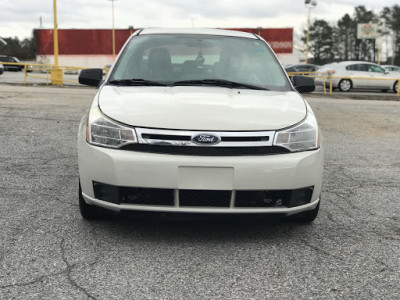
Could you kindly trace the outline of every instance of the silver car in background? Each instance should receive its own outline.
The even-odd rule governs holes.
[[[374,63],[358,61],[346,61],[344,62],[332,63],[321,67],[318,71],[321,72],[325,72],[332,76],[332,89],[338,89],[344,92],[350,91],[352,89],[364,89],[371,90],[375,89],[384,91],[385,92],[392,90],[397,93],[398,85],[398,81],[400,78],[400,73],[388,71],[382,67]],[[329,78],[326,82],[327,86],[329,86]]]
[[[393,72],[400,72],[400,68],[399,66],[391,65],[382,65],[382,66],[386,71]]]

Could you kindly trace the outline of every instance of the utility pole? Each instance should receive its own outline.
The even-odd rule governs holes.
[[[59,68],[58,61],[58,34],[57,15],[57,11],[56,0],[53,0],[53,5],[54,25],[53,31],[54,49],[54,65],[52,69],[51,67],[51,81],[52,85],[62,85],[63,83],[63,70]]]
[[[114,18],[114,1],[117,1],[115,0],[108,0],[112,2],[112,42],[113,56],[113,60],[115,60],[115,35]]]
[[[308,62],[308,58],[309,40],[310,22],[311,9],[314,5],[314,8],[317,4],[316,0],[305,0],[305,4],[308,9],[307,27],[306,44],[305,61],[306,65]]]
[[[53,7],[54,25],[53,33],[54,49],[54,63],[55,67],[58,67],[58,34],[57,15],[57,0],[53,0]]]

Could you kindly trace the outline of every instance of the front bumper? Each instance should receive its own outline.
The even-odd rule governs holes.
[[[126,210],[205,213],[276,213],[290,215],[315,208],[318,203],[322,185],[323,149],[296,153],[252,156],[200,156],[157,154],[104,148],[90,145],[80,136],[78,140],[78,159],[80,179],[83,197],[87,203],[118,211]],[[155,205],[118,203],[113,203],[96,198],[94,190],[94,182],[98,182],[119,187],[130,187],[156,189],[168,189],[174,191],[174,205],[163,205],[159,203]],[[268,191],[301,189],[306,187],[313,187],[311,198],[308,203],[294,207],[239,207],[235,206],[235,193],[246,191]],[[230,204],[226,207],[188,206],[181,206],[179,200],[179,193],[186,190],[213,191],[229,191],[231,196]]]

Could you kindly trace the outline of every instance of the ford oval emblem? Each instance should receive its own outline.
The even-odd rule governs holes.
[[[214,145],[219,143],[221,139],[218,136],[209,134],[200,134],[193,136],[192,139],[191,139],[193,143],[201,145]]]

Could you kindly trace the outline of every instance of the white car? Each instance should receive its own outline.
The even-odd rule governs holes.
[[[0,62],[0,75],[4,73],[4,67]]]
[[[386,71],[393,72],[400,72],[400,68],[399,66],[391,65],[382,65],[382,66]]]
[[[352,89],[364,89],[371,90],[375,89],[385,91],[394,90],[392,91],[397,92],[398,86],[398,81],[400,77],[398,72],[389,72],[377,64],[373,63],[358,61],[343,61],[345,62],[333,63],[321,67],[318,71],[322,73],[326,72],[332,76],[332,88],[335,89],[337,88],[346,93]],[[328,88],[330,83],[328,79],[325,83]]]
[[[322,181],[323,153],[317,121],[311,108],[298,92],[314,91],[315,87],[313,79],[294,75],[292,84],[268,44],[257,35],[234,31],[206,29],[144,29],[131,36],[124,46],[106,78],[102,81],[102,69],[83,69],[78,80],[83,84],[100,86],[88,113],[81,121],[78,139],[78,160],[80,180],[79,194],[80,212],[85,219],[92,219],[99,216],[99,207],[117,211],[131,210],[196,213],[257,213],[295,215],[298,221],[312,222],[318,214]]]

